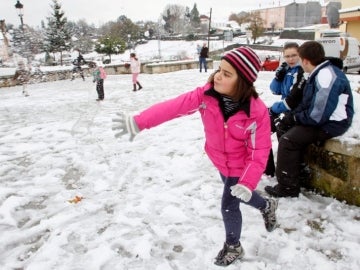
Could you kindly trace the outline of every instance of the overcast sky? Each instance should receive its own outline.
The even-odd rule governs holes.
[[[200,14],[209,15],[212,7],[212,19],[219,20],[227,19],[230,14],[257,8],[262,7],[268,7],[287,4],[293,2],[293,0],[283,0],[279,1],[267,0],[200,0],[196,1],[192,0],[156,0],[152,1],[142,0],[99,0],[95,1],[83,0],[58,0],[68,20],[77,21],[84,18],[88,23],[93,23],[97,26],[109,21],[114,21],[121,15],[125,15],[133,21],[144,20],[149,20],[156,21],[167,5],[168,4],[177,4],[190,7],[190,11],[196,2]],[[46,21],[46,17],[50,17],[52,0],[19,0],[24,6],[24,14],[23,19],[25,24],[32,26],[40,26],[42,20]],[[11,23],[15,25],[21,24],[15,6],[17,0],[0,0],[0,19],[5,19],[5,23]],[[297,0],[298,3],[307,1],[304,0]]]

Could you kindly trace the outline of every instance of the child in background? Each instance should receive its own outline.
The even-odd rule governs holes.
[[[215,259],[215,265],[227,266],[244,256],[244,251],[240,241],[242,226],[242,215],[239,204],[247,204],[259,210],[264,220],[266,230],[272,232],[277,226],[276,217],[277,201],[270,198],[264,198],[255,191],[266,165],[267,159],[271,146],[270,122],[268,110],[256,91],[253,85],[261,68],[261,63],[258,57],[250,47],[240,47],[225,54],[222,59],[218,70],[212,74],[206,84],[172,99],[156,104],[134,116],[118,113],[118,118],[113,119],[114,125],[113,130],[120,131],[114,135],[119,137],[129,133],[131,142],[139,131],[154,127],[175,118],[199,112],[204,126],[205,136],[205,151],[212,162],[219,172],[223,185],[221,209],[225,230],[225,242]]]
[[[81,53],[79,52],[78,56],[75,60],[74,58],[73,65],[74,65],[73,69],[72,73],[73,72],[71,80],[74,80],[75,78],[75,74],[79,73],[84,82],[85,80],[85,76],[84,78],[83,70],[81,66],[82,64],[86,64],[87,63]]]
[[[18,61],[18,65],[13,79],[19,82],[22,86],[22,93],[25,97],[29,96],[29,94],[26,88],[29,81],[30,80],[31,66],[26,67],[25,63],[23,60],[19,60],[21,61]]]
[[[104,80],[106,79],[107,75],[103,67],[102,63],[98,62],[99,63],[95,63],[95,67],[93,73],[93,82],[96,82],[96,90],[98,95],[98,99],[95,100],[98,101],[102,101],[104,98]]]
[[[138,58],[137,58],[135,53],[131,53],[130,56],[130,66],[132,74],[133,90],[134,91],[141,90],[142,88],[142,87],[137,78],[141,70],[141,64]],[[136,89],[136,85],[140,86],[138,87],[140,88]]]
[[[271,92],[275,95],[281,95],[281,101],[276,102],[269,108],[269,112],[271,121],[271,131],[274,132],[276,131],[274,120],[283,112],[288,111],[297,106],[297,104],[301,101],[302,95],[302,88],[301,88],[304,84],[304,78],[303,76],[304,72],[300,64],[300,59],[298,51],[299,45],[295,42],[288,42],[284,44],[283,54],[285,61],[277,69],[274,77],[270,84],[270,88]],[[275,175],[275,164],[274,159],[273,152],[271,149],[266,169],[264,173],[272,177]],[[293,97],[287,98],[292,90],[294,89],[293,93],[298,92],[296,100],[292,101]],[[289,101],[289,104],[286,102]]]

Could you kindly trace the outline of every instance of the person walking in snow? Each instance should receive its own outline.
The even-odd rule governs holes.
[[[202,68],[203,66],[206,73],[207,71],[207,61],[209,50],[206,43],[203,43],[203,46],[200,51],[199,60],[199,68],[200,72],[202,72]]]
[[[120,113],[113,119],[115,134],[117,138],[128,134],[131,142],[139,132],[145,129],[149,129],[176,118],[199,112],[204,126],[205,136],[205,151],[212,162],[219,172],[224,185],[221,204],[221,209],[225,230],[225,241],[223,247],[216,256],[214,264],[222,266],[227,266],[244,256],[244,251],[240,241],[242,226],[242,214],[240,210],[240,204],[249,205],[259,210],[264,220],[266,230],[272,232],[277,226],[276,216],[277,200],[270,198],[264,198],[255,191],[263,173],[271,146],[270,129],[270,120],[267,108],[254,87],[254,83],[261,68],[261,63],[255,52],[250,47],[240,47],[225,54],[222,59],[219,68],[209,78],[206,84],[172,99],[154,105],[134,116]]]
[[[86,64],[86,62],[84,58],[80,52],[79,52],[78,56],[75,60],[74,58],[73,64],[74,66],[72,72],[72,76],[71,80],[74,80],[75,78],[75,74],[79,73],[84,82],[85,80],[85,76],[84,78],[83,70],[81,66],[82,64]]]
[[[130,56],[130,67],[132,75],[133,89],[133,91],[141,90],[142,88],[142,86],[138,80],[138,77],[141,70],[141,63],[139,59],[137,58],[135,53],[131,53]],[[139,88],[137,90],[136,86],[137,84]]]
[[[304,87],[302,101],[294,110],[286,112],[277,120],[277,128],[287,131],[280,137],[277,156],[276,176],[278,184],[274,186],[266,186],[265,191],[273,197],[298,197],[300,192],[300,180],[301,164],[303,159],[304,151],[308,145],[313,144],[322,145],[325,141],[333,137],[341,135],[347,131],[351,124],[354,113],[353,97],[349,82],[345,74],[330,60],[325,58],[325,54],[323,46],[319,43],[315,41],[308,41],[299,46],[299,55],[301,60],[301,64],[305,72],[310,73]]]
[[[271,131],[274,132],[276,131],[274,120],[278,117],[280,113],[288,111],[292,108],[296,107],[301,99],[301,97],[294,100],[294,103],[292,98],[286,99],[289,95],[292,90],[290,89],[294,89],[293,97],[296,91],[297,92],[296,96],[302,95],[302,91],[297,91],[302,89],[297,86],[303,86],[304,76],[303,78],[304,72],[300,64],[300,60],[298,52],[299,45],[295,42],[289,42],[284,44],[283,51],[283,56],[285,60],[277,69],[274,77],[270,84],[270,88],[271,92],[275,95],[281,95],[281,101],[275,102],[269,109],[270,116],[271,122]],[[271,148],[265,173],[265,174],[273,177],[275,174],[275,165],[274,161],[273,152]],[[300,84],[301,80],[303,82]],[[289,103],[288,105],[287,100]]]
[[[31,70],[31,66],[29,65],[28,67],[26,66],[24,61],[23,60],[19,60],[18,63],[17,68],[14,75],[13,80],[17,81],[21,86],[22,84],[22,93],[25,97],[29,96],[29,94],[27,90],[27,85],[30,79]]]
[[[196,47],[197,53],[197,55],[200,55],[201,49],[201,45],[199,44],[198,43]]]
[[[107,75],[103,67],[101,62],[93,64],[95,65],[93,73],[93,82],[96,82],[96,90],[98,95],[98,99],[95,100],[99,101],[102,101],[104,98],[104,80],[106,79]]]

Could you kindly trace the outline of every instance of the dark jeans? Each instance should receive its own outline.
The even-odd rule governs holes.
[[[231,194],[230,186],[237,184],[239,177],[226,177],[220,174],[222,180],[224,184],[221,206],[221,211],[222,213],[226,236],[226,244],[236,244],[239,242],[242,228],[242,215],[240,209],[240,202],[251,206],[260,210],[266,208],[266,200],[253,190],[252,196],[249,202],[244,202]]]
[[[270,150],[267,163],[266,168],[264,172],[267,175],[273,177],[275,174],[275,165],[273,151],[271,148]],[[272,133],[277,131],[276,128],[275,124],[275,120],[279,115],[270,115],[271,131]],[[277,134],[278,136],[278,133]],[[279,137],[278,138],[279,140]]]
[[[73,71],[72,78],[73,79],[75,78],[75,74],[79,73],[80,75],[83,79],[84,81],[85,77],[84,79],[83,68],[82,70],[81,66],[77,66],[73,68],[72,73]]]
[[[313,143],[318,145],[323,143],[326,140],[331,138],[332,136],[322,130],[318,127],[296,125],[280,137],[279,141],[277,157],[276,176],[280,186],[290,189],[295,189],[295,190],[300,188],[299,176],[301,168],[303,162],[304,152],[307,146]]]
[[[98,94],[98,98],[102,100],[104,99],[104,89],[103,85],[104,81],[105,80],[101,79],[97,81],[96,86],[96,90]]]
[[[207,72],[207,62],[205,57],[201,57],[199,58],[200,72],[202,71],[202,67],[204,67],[205,72]]]

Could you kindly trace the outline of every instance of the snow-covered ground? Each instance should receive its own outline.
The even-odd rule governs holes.
[[[0,268],[6,270],[20,269],[33,270],[72,270],[154,269],[158,270],[183,269],[220,269],[212,263],[224,240],[224,232],[220,209],[222,184],[218,173],[210,163],[203,150],[203,129],[198,114],[177,119],[141,133],[130,143],[127,138],[115,139],[112,129],[112,118],[116,112],[135,113],[154,103],[177,95],[203,84],[209,75],[194,69],[162,74],[141,74],[139,78],[144,87],[140,92],[132,92],[131,75],[108,76],[105,82],[105,100],[101,103],[94,101],[97,97],[91,78],[61,81],[28,85],[29,97],[22,97],[20,86],[0,89]],[[280,227],[271,233],[266,232],[260,212],[245,205],[241,207],[243,214],[242,243],[246,252],[245,258],[226,269],[266,270],[270,269],[315,270],[349,270],[360,269],[360,208],[304,190],[299,198],[280,198],[277,214]],[[274,72],[260,72],[256,87],[267,104],[277,100],[267,88]],[[356,113],[353,126],[341,139],[355,142],[359,142],[360,117],[357,112],[360,102],[360,95],[354,92]],[[347,75],[354,90],[360,86],[360,75]],[[264,176],[257,189],[276,183],[275,179]],[[274,137],[275,154],[277,144]]]

